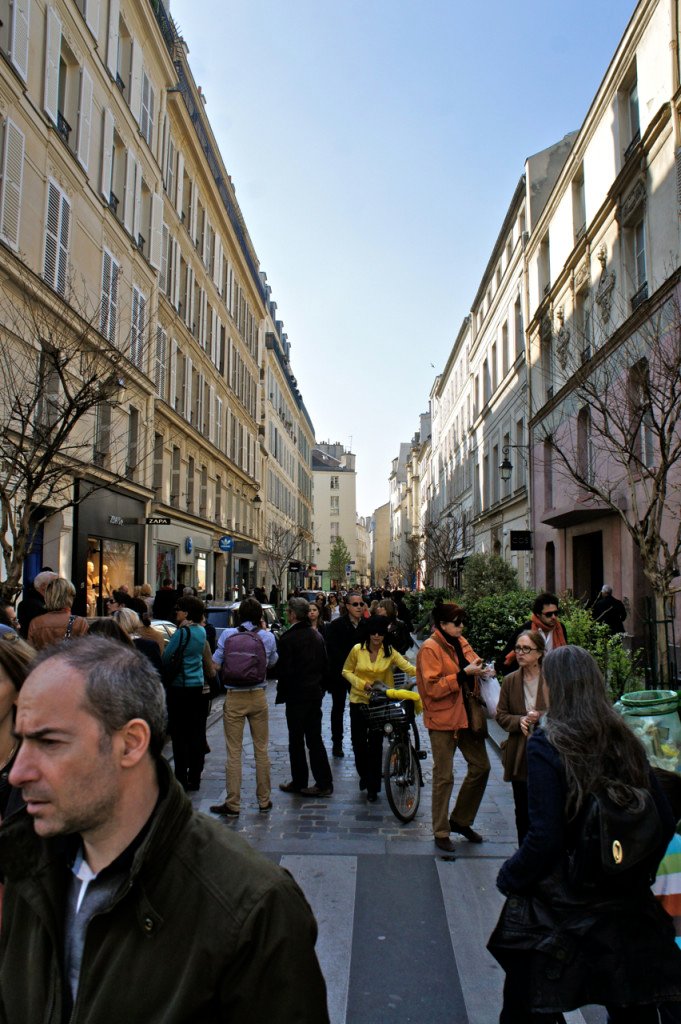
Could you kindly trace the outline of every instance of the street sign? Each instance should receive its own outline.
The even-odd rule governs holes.
[[[510,530],[510,551],[528,551],[532,550],[532,531],[524,531]]]
[[[219,538],[218,545],[219,549],[224,552],[228,552],[232,550],[234,546],[234,539],[230,536],[226,535]]]
[[[147,525],[152,525],[156,526],[165,525],[170,525],[172,519],[168,516],[164,516],[160,515],[158,516],[148,516],[145,521]]]

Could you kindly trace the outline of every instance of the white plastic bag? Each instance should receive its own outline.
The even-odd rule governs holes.
[[[500,684],[495,674],[494,675],[486,678],[482,677],[479,679],[480,692],[488,718],[495,719],[497,708],[500,691]]]

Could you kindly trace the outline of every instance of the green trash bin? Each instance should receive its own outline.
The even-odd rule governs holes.
[[[624,718],[627,724],[643,743],[651,765],[681,774],[681,719],[679,715],[680,698],[678,692],[671,690],[648,690],[623,694],[614,707]]]

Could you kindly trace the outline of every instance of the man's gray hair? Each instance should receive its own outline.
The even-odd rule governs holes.
[[[151,732],[149,749],[154,760],[160,757],[165,739],[167,719],[165,693],[158,674],[146,656],[133,647],[99,636],[86,636],[73,639],[68,643],[50,647],[41,652],[32,665],[32,669],[52,658],[58,658],[85,678],[85,708],[99,721],[106,735],[110,736],[132,719],[139,718],[147,723]]]
[[[603,593],[612,594],[613,590],[612,586],[608,584],[603,584],[601,591]]]
[[[46,570],[37,574],[33,581],[33,586],[36,591],[42,592],[47,585],[53,580],[58,579],[58,574],[52,571]]]
[[[295,616],[298,621],[303,621],[307,618],[309,618],[309,610],[310,606],[308,601],[304,598],[298,597],[291,597],[288,601],[288,608]]]

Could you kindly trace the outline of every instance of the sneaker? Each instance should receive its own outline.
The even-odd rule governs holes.
[[[272,801],[271,800],[265,805],[259,806],[259,812],[264,813],[268,812],[272,809],[273,805]]]
[[[321,798],[330,796],[333,792],[333,787],[323,788],[315,785],[313,786],[304,788],[300,790],[300,794],[307,797],[319,797]]]
[[[472,843],[478,844],[484,841],[483,837],[470,826],[464,825],[460,825],[450,818],[449,823],[451,831],[461,835]]]
[[[375,792],[368,792],[367,795],[367,801],[371,803],[374,803],[378,801],[378,794]]]
[[[222,804],[214,805],[210,805],[210,812],[216,814],[228,817],[238,817],[241,812],[237,809],[232,809],[226,802]]]

